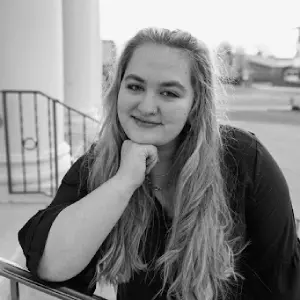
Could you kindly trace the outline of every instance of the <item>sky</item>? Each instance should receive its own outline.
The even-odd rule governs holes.
[[[119,51],[127,40],[133,36],[139,29],[150,26],[163,27],[171,29],[177,28],[187,30],[200,39],[207,43],[209,47],[213,48],[223,41],[229,41],[234,47],[243,46],[248,53],[255,53],[259,47],[278,57],[294,57],[296,50],[296,43],[298,32],[295,27],[300,26],[300,0],[197,0],[147,0],[100,0],[100,30],[101,38],[114,40]]]

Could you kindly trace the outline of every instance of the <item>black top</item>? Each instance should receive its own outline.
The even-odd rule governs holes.
[[[251,242],[238,261],[237,269],[246,278],[239,283],[230,299],[257,300],[300,300],[300,243],[296,233],[294,216],[287,183],[279,167],[266,149],[253,134],[236,128],[231,128],[232,138],[228,139],[225,156],[225,164],[233,176],[228,176],[226,180],[228,187],[232,189],[230,204],[231,208],[238,214],[240,221],[237,227],[237,231],[246,240]],[[57,215],[66,207],[79,200],[87,194],[87,188],[85,184],[79,189],[79,177],[87,178],[87,169],[82,167],[83,156],[70,168],[65,176],[52,203],[45,209],[41,210],[30,219],[19,232],[19,241],[26,257],[28,269],[36,276],[37,266],[42,255],[50,228]],[[160,290],[161,284],[160,276],[149,270],[134,275],[130,282],[118,286],[118,300],[149,300]],[[151,259],[154,247],[158,245],[158,254],[163,253],[167,228],[171,225],[171,221],[157,200],[158,213],[152,223],[152,229],[146,244],[151,245],[147,249],[146,258]],[[69,280],[61,283],[84,293],[93,294],[95,287],[89,289],[88,286],[93,277],[98,256],[97,252],[90,262],[81,273]],[[165,300],[167,295],[163,295],[155,299]]]

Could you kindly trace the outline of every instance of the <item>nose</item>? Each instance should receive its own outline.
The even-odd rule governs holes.
[[[156,113],[158,108],[157,107],[156,98],[154,94],[155,93],[147,92],[143,98],[141,100],[138,106],[138,110],[143,114],[148,115],[146,114],[151,114]]]

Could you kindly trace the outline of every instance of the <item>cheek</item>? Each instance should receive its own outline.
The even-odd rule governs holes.
[[[188,117],[189,111],[190,110],[185,107],[179,106],[180,107],[175,107],[171,109],[168,110],[167,117],[167,121],[175,126],[184,126],[184,125],[186,122]]]
[[[128,105],[126,99],[123,95],[120,95],[118,99],[117,108],[118,113],[119,117],[119,118],[123,116],[128,110]]]
[[[127,113],[131,111],[134,107],[135,106],[135,102],[131,95],[128,94],[128,93],[121,91],[120,92],[118,98],[118,102],[117,107],[118,113],[122,114],[123,113]]]

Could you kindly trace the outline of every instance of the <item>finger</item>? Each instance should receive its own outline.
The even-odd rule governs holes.
[[[149,174],[154,166],[155,166],[158,161],[156,158],[155,160],[151,162],[151,165],[150,163],[147,169],[147,174]]]
[[[153,155],[149,156],[147,160],[146,161],[146,173],[149,174],[151,170],[156,164],[158,161],[158,156],[156,153]]]
[[[157,159],[158,155],[158,152],[156,147],[152,145],[150,145],[145,148],[146,152],[147,158],[150,157],[151,159],[151,161]]]

